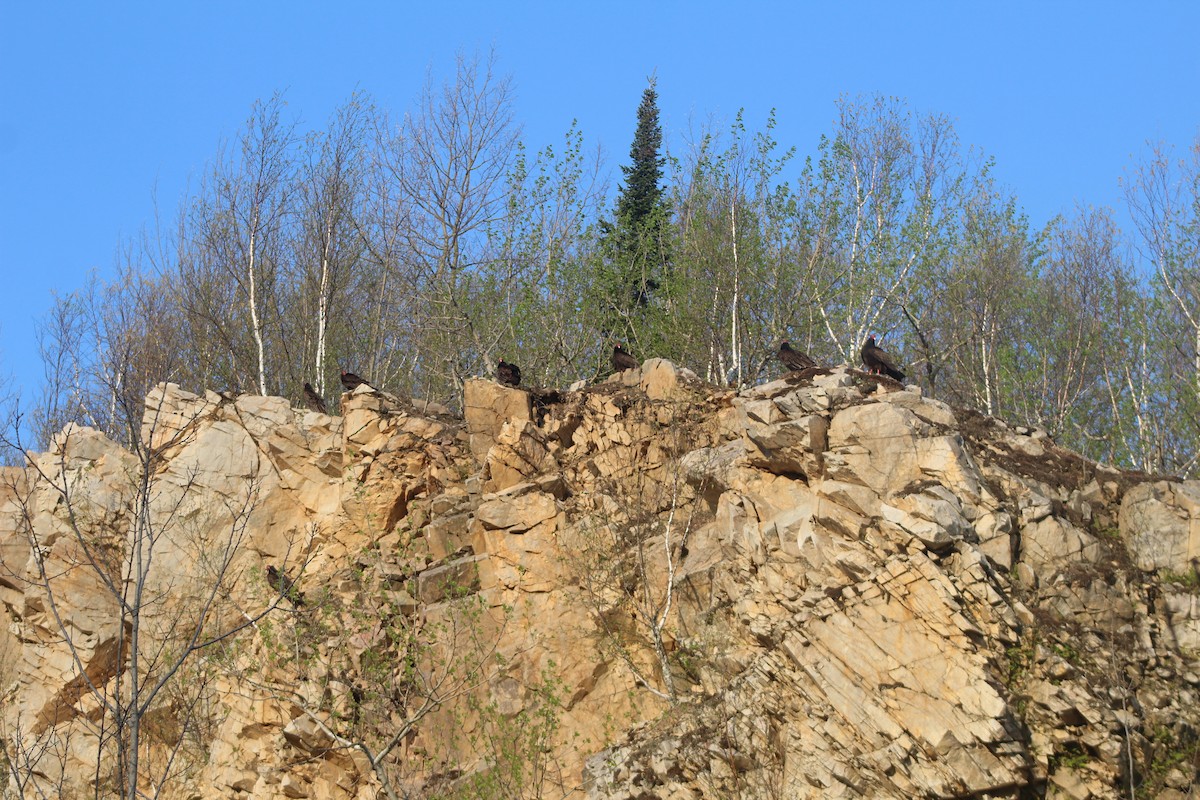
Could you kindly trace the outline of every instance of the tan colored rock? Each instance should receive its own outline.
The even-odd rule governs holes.
[[[1099,545],[1094,536],[1057,517],[1048,516],[1021,527],[1022,559],[1040,573],[1052,574],[1067,565],[1087,561],[1095,561],[1100,555]]]
[[[931,480],[953,489],[967,504],[981,504],[981,476],[964,449],[961,439],[952,435],[943,435],[910,410],[890,403],[853,405],[835,414],[829,428],[829,452],[825,458],[825,470],[833,479],[860,483],[874,490],[885,499],[909,486]]]
[[[953,409],[910,390],[883,391],[845,367],[763,385],[737,395],[709,389],[666,361],[652,359],[641,368],[543,406],[535,423],[527,393],[480,380],[468,383],[467,441],[456,422],[367,387],[344,397],[341,419],[293,409],[282,398],[190,393],[165,383],[148,396],[146,429],[158,448],[150,477],[152,523],[162,529],[143,637],[164,643],[200,603],[207,564],[232,540],[234,573],[214,608],[214,630],[254,619],[217,658],[200,661],[172,691],[205,688],[193,732],[205,732],[172,796],[367,800],[384,792],[353,736],[378,744],[407,723],[416,673],[436,683],[471,660],[410,662],[397,643],[418,632],[446,659],[454,656],[451,632],[479,644],[488,667],[461,693],[429,712],[387,758],[401,795],[424,796],[466,784],[489,756],[460,745],[485,741],[506,720],[540,720],[547,685],[558,695],[550,737],[529,756],[560,769],[528,793],[579,785],[589,797],[966,797],[1054,791],[1118,797],[1126,734],[1200,725],[1200,612],[1186,584],[1189,528],[1198,508],[1190,484],[1152,484],[1127,491],[1121,529],[1142,564],[1174,573],[1172,584],[1129,572],[1111,533],[1095,540],[1088,521],[1112,519],[1129,478],[1080,462],[1086,483],[1074,485],[1036,461],[1064,457],[1046,436],[980,420],[963,429]],[[85,792],[95,776],[96,722],[109,720],[79,678],[81,667],[112,696],[122,669],[116,601],[87,561],[86,543],[119,557],[133,550],[139,461],[95,431],[70,427],[24,471],[0,471],[0,595],[4,730],[62,734],[64,760],[39,764],[46,792],[58,775]],[[307,604],[283,602],[261,576],[268,563],[299,580]],[[356,718],[363,698],[403,698],[371,719]],[[1062,758],[1082,745],[1094,762],[1072,778]],[[153,711],[156,736],[177,707],[165,702]],[[53,576],[54,606],[37,582],[41,565]],[[58,486],[67,486],[86,513],[70,515]],[[151,742],[143,769],[168,752]],[[74,654],[61,639],[64,626],[78,640]],[[673,704],[664,699],[668,676],[678,692]]]
[[[883,518],[916,538],[926,547],[933,550],[944,550],[957,540],[962,539],[971,528],[962,513],[961,507],[956,498],[943,487],[935,486],[918,493],[893,498],[890,504],[882,504],[881,511]]]
[[[974,522],[976,535],[980,543],[980,548],[999,568],[1010,569],[1013,565],[1013,544],[1012,535],[1015,529],[1011,515],[1005,512],[997,511],[987,511]]]
[[[417,598],[423,603],[430,604],[440,602],[450,597],[457,597],[477,591],[480,585],[478,562],[489,557],[472,555],[458,559],[422,572],[417,577]]]
[[[147,396],[145,402],[145,410],[141,433],[141,438],[151,449],[158,450],[178,439],[189,428],[212,411],[222,405],[236,401],[237,394],[220,394],[208,391],[203,398],[185,390],[172,382],[156,385]]]
[[[1180,483],[1161,482],[1141,484],[1126,493],[1120,508],[1120,526],[1123,537],[1128,541],[1138,568],[1148,571],[1162,569],[1185,573],[1190,570],[1194,559],[1200,558],[1200,481],[1187,481]]]
[[[437,482],[456,446],[448,438],[448,430],[444,423],[410,413],[388,397],[360,388],[344,401],[344,412],[343,479],[339,484],[341,495],[341,511],[358,531],[368,536],[379,536],[392,532],[407,515],[413,502]]]
[[[724,444],[718,447],[703,447],[692,451],[680,459],[680,465],[686,474],[688,481],[701,488],[714,490],[720,493],[732,487],[734,474],[745,460],[747,448],[745,442],[739,439]]]
[[[512,533],[522,533],[556,516],[558,512],[554,498],[550,495],[537,492],[521,491],[522,487],[512,487],[517,490],[487,499],[475,510],[475,518],[485,530],[502,530]]]
[[[485,491],[499,492],[548,471],[557,471],[557,464],[544,434],[530,420],[510,420],[503,425],[495,439],[495,444],[487,451],[486,460],[488,479],[484,486]]]
[[[503,386],[487,379],[473,378],[464,383],[464,410],[471,450],[477,460],[483,462],[504,426],[511,420],[519,422],[533,419],[530,393],[520,389]]]
[[[881,402],[885,402],[905,408],[924,421],[934,425],[946,428],[957,428],[957,420],[950,406],[940,401],[922,397],[916,387],[906,387],[905,391],[892,392],[884,394],[880,397]]]
[[[678,398],[684,382],[697,382],[698,378],[691,370],[678,368],[670,361],[660,358],[653,358],[645,361],[640,370],[638,384],[651,400],[662,401]]]
[[[744,426],[747,444],[755,448],[749,458],[751,463],[778,473],[796,473],[813,476],[821,474],[828,427],[825,417],[815,414],[809,414],[796,419],[789,418],[778,406],[778,401],[760,401],[765,407],[747,408]],[[759,424],[761,417],[783,420],[772,424]]]
[[[464,512],[455,514],[436,516],[425,529],[425,536],[430,555],[435,561],[439,561],[467,546],[471,540],[468,531],[471,517],[469,513]]]
[[[1200,653],[1200,598],[1197,594],[1175,590],[1164,592],[1162,599],[1163,614],[1165,619],[1164,635],[1170,639],[1173,646],[1182,652]]]

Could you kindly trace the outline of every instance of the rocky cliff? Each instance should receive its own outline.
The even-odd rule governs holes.
[[[847,369],[811,370],[735,395],[658,359],[605,383],[570,392],[527,392],[476,379],[465,386],[465,420],[364,388],[344,397],[341,418],[292,409],[284,398],[192,394],[166,384],[147,397],[142,452],[130,454],[91,429],[66,429],[50,450],[5,473],[0,498],[0,602],[8,621],[0,642],[7,796],[117,791],[135,770],[143,792],[171,797],[322,798],[417,797],[1195,797],[1200,671],[1200,485],[1110,470],[1057,447],[1045,434],[947,406],[899,384]]]

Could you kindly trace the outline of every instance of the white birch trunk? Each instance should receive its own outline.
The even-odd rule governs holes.
[[[257,350],[258,368],[258,386],[260,395],[267,396],[267,390],[265,379],[265,350],[261,323],[258,312],[257,305],[256,260],[256,239],[258,216],[257,212],[253,215],[250,239],[248,270],[249,302],[252,328]]]
[[[329,289],[330,277],[329,254],[332,238],[332,220],[326,223],[322,257],[318,303],[317,340],[315,364],[316,379],[316,387],[318,394],[324,395],[325,391],[324,377],[325,373],[326,338],[328,323]]]
[[[740,350],[740,341],[738,325],[740,290],[740,277],[737,242],[736,203],[736,191],[731,200],[731,227],[734,273],[734,283],[731,310],[731,355],[737,371],[737,386],[741,387],[743,380],[743,364]],[[726,378],[722,374],[722,386]]]
[[[988,338],[988,326],[987,321],[990,316],[990,310],[985,303],[984,316],[984,323],[981,327],[981,359],[983,370],[985,401],[985,411],[990,416],[994,416],[995,412],[993,402],[991,353]]]

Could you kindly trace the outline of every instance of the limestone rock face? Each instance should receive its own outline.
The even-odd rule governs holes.
[[[505,424],[511,421],[532,420],[532,399],[527,391],[502,385],[486,379],[470,379],[464,385],[464,412],[471,443],[471,449],[476,458],[482,460],[495,442]]]
[[[675,798],[1127,797],[1131,776],[1143,796],[1184,797],[1196,791],[1187,756],[1200,722],[1200,593],[1194,580],[1200,486],[1115,471],[1059,448],[1042,432],[1014,427],[848,368],[806,371],[738,393],[710,386],[667,361],[655,359],[597,385],[533,394],[478,378],[465,383],[462,421],[363,386],[343,397],[341,418],[291,408],[286,400],[157,387],[146,399],[142,453],[129,453],[94,430],[70,427],[24,467],[0,470],[0,662],[3,732],[29,790],[65,797],[117,775],[108,701],[130,687],[132,623],[138,622],[140,675],[152,680],[198,629],[205,640],[147,707],[140,770],[169,797],[338,798],[482,794],[481,785],[510,797]],[[135,617],[122,611],[136,585],[151,599]],[[129,570],[151,553],[151,567],[139,583]]]
[[[511,419],[504,424],[495,438],[495,443],[486,453],[486,462],[488,479],[486,488],[493,491],[501,491],[535,476],[557,471],[551,443],[541,430],[528,419]]]
[[[1163,569],[1184,573],[1192,569],[1196,559],[1200,558],[1200,481],[1186,481],[1181,483],[1158,482],[1141,484],[1126,494],[1120,509],[1120,522],[1122,530],[1128,534],[1135,561],[1139,568],[1148,571]]]
[[[679,397],[685,385],[698,383],[698,377],[690,370],[678,367],[666,359],[655,358],[647,360],[640,368],[638,385],[651,401],[663,401]]]

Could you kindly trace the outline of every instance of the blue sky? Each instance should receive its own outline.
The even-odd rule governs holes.
[[[656,73],[667,141],[677,142],[693,121],[728,120],[742,107],[754,128],[776,107],[779,141],[811,154],[821,133],[829,131],[838,95],[877,92],[904,97],[914,110],[947,113],[964,141],[996,158],[995,173],[1038,225],[1079,203],[1120,206],[1119,176],[1150,139],[1186,146],[1200,131],[1200,3],[959,3],[471,2],[186,2],[48,3],[0,0],[0,275],[0,374],[30,398],[41,378],[34,328],[58,291],[78,288],[90,270],[110,270],[119,241],[152,221],[155,205],[168,220],[223,138],[236,137],[254,101],[280,90],[305,125],[317,127],[357,88],[383,107],[401,113],[416,95],[429,69],[437,77],[452,72],[456,53],[494,50],[517,90],[516,114],[532,149],[556,142],[576,118],[589,142],[603,146],[613,173],[628,153],[638,99],[649,74]]]

